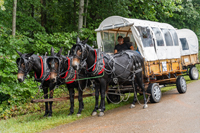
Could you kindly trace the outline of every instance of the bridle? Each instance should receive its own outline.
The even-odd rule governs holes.
[[[32,61],[33,58],[32,57],[28,57],[28,59],[25,59],[27,58],[23,56],[19,58],[18,58],[16,62],[18,66],[18,74],[20,70],[21,71],[24,73],[25,79],[27,75],[30,71],[33,65],[33,59]],[[22,69],[21,67],[22,61],[24,61],[25,69]]]
[[[54,55],[55,56],[51,56],[47,59],[47,63],[50,69],[50,71],[54,70],[56,74],[57,72],[59,75],[60,71],[63,71],[59,69],[61,68],[60,67],[62,63],[62,59]],[[58,64],[58,68],[56,71],[55,65],[56,61],[54,60],[57,60]],[[49,63],[51,59],[51,66]]]
[[[73,59],[75,57],[79,59],[80,61],[80,66],[83,67],[84,65],[84,64],[88,58],[90,50],[87,49],[87,44],[83,44],[77,43],[76,45],[75,43],[75,48],[74,52],[72,56],[73,56]],[[77,55],[78,49],[80,46],[82,53],[81,51],[81,56],[79,56]]]
[[[55,56],[50,56],[47,60],[51,73],[53,69],[55,72],[56,74],[57,72],[57,78],[58,78],[62,75],[69,71],[71,71],[71,67],[69,70],[64,71],[65,66],[65,62],[69,60],[66,59],[66,61],[64,58],[60,57],[60,58],[54,55]],[[58,67],[56,71],[55,64],[55,60],[57,60],[58,64]],[[48,60],[52,59],[51,64],[50,66],[49,62],[51,62]]]

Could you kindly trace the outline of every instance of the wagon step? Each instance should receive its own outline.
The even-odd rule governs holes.
[[[71,98],[69,97],[61,97],[63,98],[59,98],[45,99],[33,99],[32,98],[31,103],[46,102],[50,102],[59,101],[68,100]],[[85,97],[94,96],[95,94],[96,93],[92,93],[88,94],[82,95],[83,99]],[[74,99],[77,99],[78,97],[79,96],[74,96]]]

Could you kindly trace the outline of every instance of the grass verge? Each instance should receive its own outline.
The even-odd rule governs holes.
[[[78,103],[76,99],[75,102],[75,111],[74,115],[70,116],[66,116],[69,112],[69,101],[65,102],[60,102],[55,105],[57,105],[53,110],[53,117],[49,118],[47,117],[43,117],[44,111],[33,113],[28,114],[21,116],[14,117],[6,120],[0,120],[0,133],[4,133],[11,132],[20,133],[24,132],[29,133],[39,132],[45,130],[61,125],[73,122],[77,120],[82,119],[86,117],[91,116],[92,111],[94,107],[95,101],[93,97],[84,98],[85,109],[82,112],[82,116],[77,118],[76,113],[78,110]],[[131,96],[128,101],[124,102],[122,102],[119,104],[107,104],[106,102],[106,110],[110,110],[119,107],[129,104],[133,101],[133,94],[131,94]],[[164,92],[175,88],[175,86],[169,86],[162,88],[162,92]],[[187,83],[193,82],[194,81],[190,80],[189,76],[185,76]],[[200,70],[200,65],[197,65],[198,70]]]

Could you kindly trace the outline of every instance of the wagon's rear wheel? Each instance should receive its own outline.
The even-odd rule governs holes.
[[[108,104],[113,102],[114,103],[118,103],[120,100],[120,95],[109,94],[108,93],[106,98],[108,103]],[[112,93],[114,93],[113,91]]]
[[[151,94],[150,99],[151,103],[158,103],[160,100],[162,96],[161,90],[158,84],[156,83],[153,83],[149,84],[149,85],[147,89],[147,93],[150,93]]]
[[[187,90],[187,85],[185,80],[183,76],[179,76],[176,81],[176,85],[177,89],[180,94],[185,93]]]
[[[197,80],[199,77],[198,69],[194,66],[192,66],[189,71],[189,76],[191,80]]]

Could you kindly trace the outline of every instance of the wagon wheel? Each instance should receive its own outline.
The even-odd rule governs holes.
[[[194,66],[192,66],[189,71],[189,76],[191,80],[197,80],[199,76],[198,69]]]
[[[106,98],[108,103],[108,104],[113,103],[111,102],[118,103],[120,100],[120,95],[109,94],[108,93]],[[110,90],[110,92],[111,92],[111,91]],[[113,91],[112,92],[113,94]]]
[[[153,83],[149,84],[149,85],[147,89],[147,93],[150,93],[151,94],[150,99],[151,103],[158,103],[160,100],[162,96],[160,87],[159,86],[157,83]]]
[[[179,76],[176,81],[176,85],[177,89],[180,94],[185,93],[187,90],[187,85],[185,80],[183,76]]]

